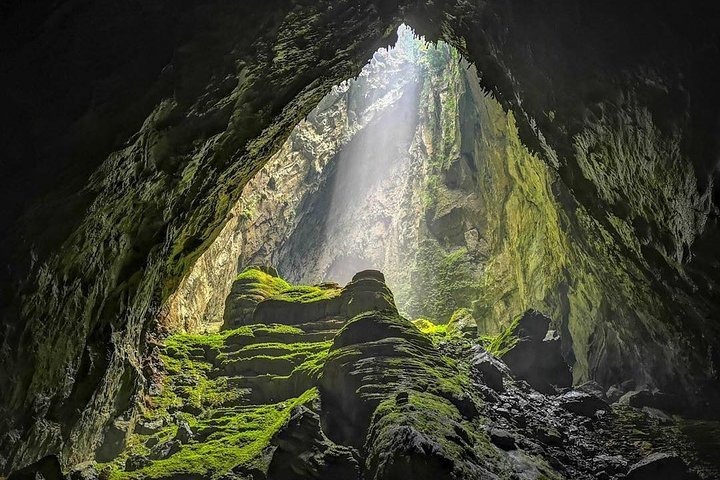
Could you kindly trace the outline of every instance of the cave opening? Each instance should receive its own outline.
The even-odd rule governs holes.
[[[408,318],[443,326],[453,318],[484,319],[479,332],[488,335],[500,333],[521,310],[542,306],[529,296],[542,297],[551,286],[540,286],[528,295],[519,293],[525,280],[497,270],[493,262],[527,262],[528,250],[540,251],[534,267],[546,273],[559,267],[550,264],[553,249],[562,250],[555,200],[551,192],[553,173],[521,145],[512,113],[505,113],[488,92],[482,90],[476,69],[447,43],[430,44],[404,24],[398,28],[396,45],[378,50],[357,77],[337,85],[293,131],[280,150],[249,183],[231,213],[229,223],[170,298],[163,321],[188,331],[215,330],[223,326],[227,298],[236,276],[252,265],[274,267],[285,280],[299,284],[348,283],[357,272],[368,269],[382,270],[400,312]],[[505,306],[492,306],[482,297],[483,285],[501,283],[509,293]],[[527,238],[507,238],[512,228]],[[521,222],[508,216],[517,213],[527,216]]]

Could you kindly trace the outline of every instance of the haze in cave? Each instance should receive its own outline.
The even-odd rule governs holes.
[[[0,217],[0,479],[89,480],[720,479],[720,331],[718,195],[720,7],[693,0],[682,8],[643,0],[621,8],[613,4],[470,2],[275,2],[271,7],[249,2],[150,3],[141,8],[98,0],[88,5],[10,4],[1,8],[0,51],[2,178]]]

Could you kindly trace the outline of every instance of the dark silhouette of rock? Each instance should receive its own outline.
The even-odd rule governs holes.
[[[606,402],[594,395],[586,393],[582,391],[572,390],[559,396],[558,399],[560,406],[566,410],[581,416],[590,417],[594,417],[599,410],[606,410],[610,407]]]
[[[293,478],[314,479],[341,479],[354,480],[360,478],[360,466],[356,456],[356,452],[350,448],[331,442],[321,430],[319,414],[303,405],[294,409],[288,420],[272,439],[271,444],[277,446],[268,469],[267,480],[284,480]]]
[[[605,390],[602,386],[593,380],[589,380],[573,388],[579,391],[592,395],[598,398],[607,403],[610,403],[606,395]]]
[[[538,342],[543,340],[548,332],[551,321],[549,317],[535,310],[529,310],[523,314],[523,315],[518,322],[513,333],[519,338]]]
[[[485,350],[478,346],[475,350],[479,352],[472,358],[472,371],[480,375],[484,384],[490,387],[497,392],[502,392],[504,389],[503,380],[503,376],[509,373],[505,364],[498,360]]]
[[[700,478],[694,473],[690,471],[685,463],[678,455],[670,453],[654,453],[630,467],[625,480],[696,480]]]
[[[490,428],[489,435],[491,442],[503,450],[509,451],[510,450],[514,450],[516,446],[515,438],[507,431],[503,429],[497,428]]]
[[[647,407],[668,412],[673,412],[682,411],[684,406],[679,404],[678,400],[675,396],[661,392],[643,388],[629,391],[620,397],[617,403],[628,405],[637,408],[642,408]]]
[[[8,476],[8,480],[65,480],[58,458],[54,455],[48,455],[34,463],[14,472]]]
[[[501,356],[502,361],[507,365],[515,377],[526,381],[538,391],[549,394],[555,394],[555,387],[569,387],[572,382],[572,375],[569,368],[562,355],[559,337],[553,332],[548,332],[550,318],[534,310],[529,310],[521,318],[510,334],[517,339],[516,343]]]

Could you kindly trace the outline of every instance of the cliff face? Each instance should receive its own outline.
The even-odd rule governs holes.
[[[671,313],[620,316],[599,330],[592,321],[568,322],[574,340],[587,337],[586,355],[573,345],[588,372],[613,372],[612,377],[636,366],[666,384],[679,378],[690,398],[702,404],[718,389],[717,6],[690,1],[684,9],[670,3],[643,1],[619,6],[615,1],[578,6],[573,2],[156,2],[153,4],[10,2],[2,7],[2,406],[0,443],[5,470],[31,462],[51,450],[72,463],[92,457],[97,448],[122,429],[122,418],[145,385],[144,361],[158,311],[227,222],[245,184],[279,150],[291,131],[333,87],[356,74],[378,46],[386,44],[401,20],[432,39],[445,39],[477,66],[483,84],[505,109],[512,109],[522,143],[541,156],[562,182],[555,184],[574,244],[586,232],[595,232],[589,246],[573,257],[586,270],[613,278],[586,282],[575,302],[588,312],[611,312],[628,300],[590,301],[596,291],[642,303],[648,294],[667,300],[656,307]],[[642,359],[632,364],[616,360],[628,356]]]

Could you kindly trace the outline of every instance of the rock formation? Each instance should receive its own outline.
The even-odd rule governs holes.
[[[152,394],[145,397],[136,415],[130,419],[131,433],[118,450],[100,462],[75,468],[68,479],[115,479],[224,478],[261,480],[314,479],[373,479],[598,478],[644,478],[665,468],[677,478],[713,478],[720,466],[670,419],[658,421],[656,416],[622,403],[610,405],[588,385],[576,390],[538,392],[521,378],[532,378],[532,364],[519,375],[483,347],[481,338],[469,338],[460,331],[425,333],[398,314],[392,294],[379,271],[359,271],[345,287],[289,285],[270,268],[243,271],[247,292],[265,291],[265,298],[239,312],[235,328],[207,334],[173,333],[165,339],[158,355],[161,371]],[[543,342],[549,320],[536,312],[528,312],[502,340],[515,343],[503,358],[524,342]],[[63,478],[56,457],[14,474],[19,479],[28,472],[42,471],[46,479]],[[629,432],[645,434],[641,443],[629,440]],[[549,365],[539,365],[536,374],[549,376]],[[567,366],[558,365],[556,375],[568,375]]]

